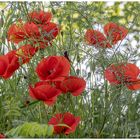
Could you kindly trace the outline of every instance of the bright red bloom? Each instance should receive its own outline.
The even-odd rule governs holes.
[[[41,37],[45,38],[43,39],[46,40],[51,41],[52,40],[57,36],[60,30],[57,24],[50,22],[49,23],[45,25],[41,25],[40,27],[41,31]]]
[[[115,65],[113,64],[106,69],[105,72],[105,76],[108,81],[112,84],[120,84],[124,83],[128,88],[133,90],[140,89],[140,85],[139,83],[140,79],[139,78],[140,70],[135,64],[127,63],[128,64],[123,64]]]
[[[39,14],[38,16],[40,17],[34,17],[36,13],[37,12],[30,14],[36,19],[41,18],[41,21],[39,20],[41,22],[45,22],[45,24],[36,24],[33,22],[27,22],[23,24],[24,23],[20,22],[17,24],[12,24],[9,29],[7,35],[8,33],[8,40],[10,41],[18,44],[20,42],[25,40],[26,39],[33,42],[34,43],[41,42],[48,43],[55,38],[58,34],[60,30],[57,24],[53,23],[54,22],[49,22],[51,17],[50,14],[52,13],[44,13],[45,15],[45,17],[43,17],[42,13],[43,11],[37,14]],[[48,15],[48,19],[46,18],[44,18],[47,17]]]
[[[17,24],[12,24],[9,29],[8,32],[8,40],[10,41],[18,44],[20,42],[26,39],[30,40],[31,41],[37,41],[40,37],[39,27],[35,24],[32,22],[26,22],[25,24],[21,23]]]
[[[58,34],[59,33],[59,29],[57,25],[57,24],[50,22],[44,25],[37,25],[32,22],[28,22],[24,24],[23,29],[23,30],[25,34],[27,39],[35,43],[37,43],[44,42],[45,44],[49,42],[55,38]]]
[[[125,28],[116,24],[117,23],[110,22],[108,23],[104,26],[104,31],[106,35],[107,37],[108,35],[108,39],[111,40],[112,44],[116,44],[118,41],[122,40],[127,36],[128,30]]]
[[[34,87],[30,86],[29,87],[29,92],[31,97],[35,99],[40,100],[44,102],[48,105],[52,105],[56,102],[57,96],[61,94],[61,91],[57,89],[48,82],[43,81],[41,82],[37,82]]]
[[[37,41],[37,40],[40,36],[39,27],[35,24],[32,22],[26,22],[23,26],[23,30],[26,36],[26,38],[36,41]]]
[[[2,139],[7,138],[2,134],[0,134],[0,139]]]
[[[61,133],[68,134],[75,132],[76,128],[80,121],[80,117],[78,117],[80,116],[76,117],[72,114],[68,112],[64,113],[65,114],[59,113],[57,114],[49,120],[48,124],[49,124],[54,126],[54,133],[59,134]],[[62,125],[66,125],[67,126],[62,126]]]
[[[9,28],[7,33],[8,37],[8,41],[10,41],[17,44],[25,39],[25,34],[22,29],[22,25],[23,27],[22,23],[18,23],[20,24],[12,24]]]
[[[36,48],[30,45],[23,45],[25,46],[21,46],[16,52],[17,56],[22,58],[22,63],[28,63],[32,57],[33,57],[36,52],[37,52],[38,48]]]
[[[97,47],[111,48],[112,47],[107,40],[103,34],[99,31],[91,29],[88,29],[85,34],[85,39],[87,44],[90,45],[95,45]]]
[[[29,14],[29,19],[30,17],[32,21],[37,24],[47,24],[49,21],[50,23],[50,21],[52,17],[52,13],[48,12],[40,11],[34,11],[30,13]]]
[[[65,93],[70,92],[73,96],[77,96],[81,94],[84,90],[86,86],[86,81],[84,79],[74,76],[68,76],[70,77],[66,77],[62,82],[56,82],[57,89],[58,87],[65,95]]]
[[[19,67],[19,61],[17,60],[19,60],[15,53],[15,51],[12,51],[6,54],[7,55],[0,56],[0,76],[4,78],[5,79],[6,79],[10,78],[13,74]]]
[[[46,58],[43,58],[39,64],[37,65],[36,72],[40,79],[43,80],[59,81],[61,81],[67,76],[68,76],[70,69],[70,64],[68,60],[63,56],[50,56]]]

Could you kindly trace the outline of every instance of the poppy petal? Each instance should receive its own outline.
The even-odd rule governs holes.
[[[8,59],[4,56],[0,56],[0,75],[3,75],[5,72],[7,68],[8,64]]]
[[[70,93],[74,96],[77,96],[81,94],[84,90],[86,86],[86,83],[84,79],[74,76],[70,76],[68,77],[63,81],[62,82],[60,85],[60,90],[63,90],[61,91],[65,93],[68,92],[72,92]]]
[[[127,36],[128,30],[127,29],[123,27],[118,25],[118,24],[111,22],[107,23],[104,27],[104,31],[109,40],[113,43],[111,44],[115,44],[119,41],[122,40]]]
[[[8,53],[4,56],[7,57],[8,63],[7,69],[6,70],[4,74],[4,75],[1,76],[5,79],[6,79],[10,78],[13,74],[19,67],[20,66],[18,57],[16,55],[15,51],[12,51]]]
[[[126,85],[128,89],[133,90],[139,90],[140,88],[140,80],[138,80],[138,81],[134,83],[132,81],[132,83],[128,85],[129,84]]]
[[[98,47],[112,48],[110,47],[112,47],[109,43],[105,37],[100,31],[91,29],[88,29],[85,34],[85,39],[87,44],[90,45],[94,45]]]
[[[52,17],[52,13],[50,12],[38,11],[34,11],[30,13],[29,12],[29,16],[34,23],[39,24],[45,24],[49,23]]]
[[[57,89],[50,84],[48,83],[50,82],[42,81],[41,82],[37,82],[34,87],[34,88],[31,86],[29,86],[29,93],[32,98],[39,100],[41,100],[45,103],[49,105],[52,105],[56,102],[57,96],[61,94],[61,91]]]
[[[75,124],[74,122],[71,126],[71,130],[70,128],[65,131],[66,136],[67,135],[71,133],[75,132],[76,128],[80,121],[81,120],[80,117],[75,117]]]

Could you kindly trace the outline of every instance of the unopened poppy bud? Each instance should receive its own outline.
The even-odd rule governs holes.
[[[68,52],[66,50],[64,53],[64,57],[67,58],[68,61],[70,61],[68,54]]]
[[[53,7],[52,9],[52,13],[55,14],[56,13]]]
[[[30,102],[31,101],[27,100],[25,102],[25,106],[28,106]]]
[[[80,44],[76,43],[76,47],[78,47],[78,45]]]
[[[24,76],[24,79],[27,79],[27,76]]]
[[[81,57],[77,56],[77,62],[80,63],[80,58]]]
[[[1,26],[3,26],[4,22],[2,17],[0,18]]]
[[[76,69],[76,74],[79,75],[80,73],[80,69]]]
[[[69,22],[70,20],[70,16],[68,16],[66,17]]]
[[[87,78],[91,77],[91,72],[88,72],[88,77]]]
[[[61,35],[63,38],[63,31],[61,31]]]

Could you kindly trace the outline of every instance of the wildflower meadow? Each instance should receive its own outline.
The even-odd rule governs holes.
[[[0,2],[0,138],[140,138],[140,2],[85,2],[74,2],[58,1],[54,2],[40,1],[12,2]]]

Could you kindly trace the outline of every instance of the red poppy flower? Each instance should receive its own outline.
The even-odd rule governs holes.
[[[77,96],[81,94],[84,90],[86,86],[86,81],[84,79],[74,76],[68,76],[70,77],[66,77],[62,82],[56,82],[56,87],[60,89],[64,94],[68,92],[70,92],[73,96]]]
[[[48,24],[44,25],[40,25],[41,33],[41,34],[45,41],[46,40],[50,41],[53,40],[58,34],[60,29],[59,29],[57,24],[50,22]]]
[[[26,22],[23,27],[23,30],[26,36],[26,38],[31,39],[32,42],[33,40],[36,41],[38,41],[36,40],[40,38],[40,36],[39,27],[35,24],[32,22]]]
[[[35,99],[40,100],[44,102],[48,105],[52,105],[56,102],[57,96],[61,94],[61,91],[57,89],[48,82],[43,81],[41,82],[37,82],[34,87],[30,86],[29,87],[29,92],[31,97]]]
[[[38,48],[36,48],[30,45],[23,45],[25,46],[21,46],[16,52],[17,56],[22,58],[22,63],[28,63],[32,57],[33,57],[36,52],[37,52]]]
[[[22,29],[23,24],[21,23],[17,24],[12,24],[9,28],[7,33],[8,37],[8,41],[10,41],[17,44],[25,39],[25,34]]]
[[[54,133],[59,134],[61,133],[68,134],[75,132],[76,128],[80,121],[80,117],[78,117],[80,116],[76,117],[72,114],[68,112],[64,113],[65,114],[59,113],[57,114],[49,120],[48,124],[49,124],[54,126]]]
[[[87,44],[90,45],[95,45],[96,47],[100,47],[111,48],[112,47],[107,40],[104,35],[100,32],[96,30],[90,29],[88,29],[85,34],[85,39]]]
[[[48,12],[40,11],[34,11],[30,13],[29,12],[29,16],[34,23],[39,24],[47,24],[49,21],[50,23],[50,21],[52,17],[52,13]]]
[[[139,80],[140,80],[139,78],[140,70],[135,64],[127,63],[126,65],[124,64],[115,65],[113,64],[106,69],[105,72],[105,76],[108,81],[112,84],[119,84],[124,83],[130,90],[131,88],[134,89],[132,88],[136,89],[140,88],[140,84],[138,84]]]
[[[123,40],[126,36],[128,32],[129,31],[125,28],[116,24],[117,23],[110,22],[108,23],[104,26],[104,31],[106,35],[106,37],[107,35],[110,40],[111,40],[112,44],[116,44],[118,41]]]
[[[68,76],[70,69],[70,64],[69,62],[65,57],[61,56],[50,56],[46,58],[43,58],[39,64],[37,66],[36,70],[37,74],[41,80],[46,80],[57,81],[61,81],[67,76]]]
[[[7,138],[2,134],[0,134],[0,139],[2,139]]]
[[[0,56],[0,76],[4,78],[5,79],[10,78],[13,74],[19,67],[19,63],[18,58],[15,53],[15,51],[12,51],[6,54],[7,55]]]

